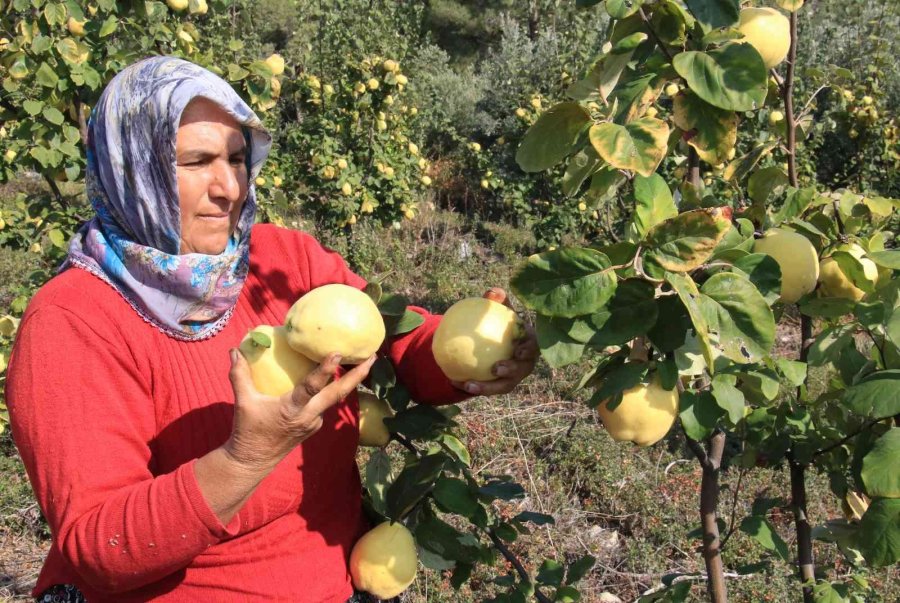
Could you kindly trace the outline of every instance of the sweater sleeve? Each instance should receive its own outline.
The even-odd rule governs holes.
[[[48,522],[61,555],[90,586],[107,593],[124,592],[154,582],[188,565],[203,550],[238,531],[238,519],[223,527],[206,503],[193,474],[193,460],[168,474],[153,476],[150,444],[155,432],[154,406],[148,381],[139,371],[133,354],[112,324],[91,325],[69,310],[48,303],[29,313],[20,328],[11,357],[6,391],[12,430],[40,506]]]
[[[453,386],[438,366],[430,349],[433,335],[442,318],[420,307],[409,305],[409,309],[422,315],[426,321],[419,327],[408,333],[388,339],[382,349],[390,359],[401,382],[408,388],[413,399],[419,403],[438,406],[460,402],[471,397],[463,391]],[[324,247],[309,235],[300,235],[304,254],[308,261],[306,267],[308,278],[307,290],[331,283],[342,283],[361,289],[365,287],[366,281],[349,269],[341,256],[337,253]]]

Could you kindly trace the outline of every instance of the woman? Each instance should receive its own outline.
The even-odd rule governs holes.
[[[373,358],[333,380],[341,359],[332,354],[295,390],[279,399],[262,395],[253,388],[246,362],[235,348],[249,329],[259,324],[280,324],[292,302],[313,288],[335,281],[362,288],[365,282],[347,269],[342,259],[303,233],[254,223],[256,200],[251,183],[260,170],[272,142],[258,119],[225,81],[194,64],[161,56],[132,65],[111,81],[93,112],[89,129],[87,191],[97,215],[74,236],[63,270],[37,292],[24,315],[10,362],[7,393],[13,434],[54,539],[34,592],[42,600],[217,602],[324,601],[342,603],[354,595],[346,564],[354,542],[368,527],[361,513],[361,488],[356,463],[358,405],[353,392],[369,371]],[[502,378],[490,383],[451,384],[439,371],[430,352],[431,335],[441,317],[425,314],[424,326],[387,343],[384,349],[416,401],[431,404],[452,403],[472,394],[506,393],[532,370],[537,347],[531,335],[517,347],[517,359],[496,368]]]

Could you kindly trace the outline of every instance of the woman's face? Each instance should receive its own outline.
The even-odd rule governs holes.
[[[245,164],[246,144],[241,128],[234,118],[212,101],[199,98],[190,102],[183,112],[176,138],[176,167],[181,219],[181,254],[191,253],[218,254],[224,251],[237,222],[249,188],[248,172]]]

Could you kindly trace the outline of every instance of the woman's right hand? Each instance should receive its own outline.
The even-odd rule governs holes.
[[[262,394],[254,387],[248,362],[236,348],[231,353],[232,365],[229,375],[235,394],[234,422],[231,437],[223,447],[237,463],[253,471],[269,471],[299,444],[314,434],[323,424],[322,414],[355,390],[366,377],[376,358],[374,355],[332,382],[340,363],[340,354],[331,354],[299,384],[290,392],[278,397]]]

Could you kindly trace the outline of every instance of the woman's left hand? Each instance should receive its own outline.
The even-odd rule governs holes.
[[[532,325],[524,324],[525,335],[516,341],[513,357],[508,360],[499,361],[493,366],[492,371],[498,378],[491,381],[451,381],[454,386],[472,395],[497,395],[509,393],[523,380],[533,372],[539,351],[535,333]],[[510,307],[507,295],[504,289],[495,287],[487,291],[483,297]]]

